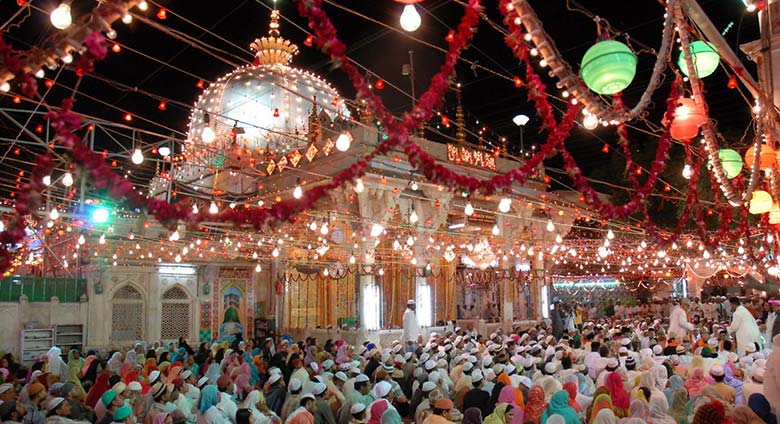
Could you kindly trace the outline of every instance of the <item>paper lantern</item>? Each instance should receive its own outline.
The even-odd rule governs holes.
[[[720,57],[715,48],[712,44],[702,41],[696,41],[688,45],[692,54],[692,62],[698,76],[702,78],[709,76],[718,68]],[[684,52],[681,52],[678,61],[678,65],[684,75],[689,76]]]
[[[604,40],[590,47],[582,59],[580,76],[589,88],[599,94],[610,95],[620,92],[630,84],[635,76],[637,64],[637,56],[624,44],[614,40]]]
[[[757,190],[752,193],[752,197],[749,204],[749,212],[752,214],[762,214],[768,212],[772,209],[773,204],[773,200],[770,194],[765,191],[761,190]]]
[[[742,159],[738,152],[731,149],[721,149],[718,153],[719,158],[721,162],[723,169],[728,179],[732,179],[736,177],[740,173],[742,169],[743,163]]]
[[[762,145],[759,160],[759,169],[764,170],[771,169],[775,164],[777,160],[777,155],[775,150],[770,146],[766,144]],[[745,165],[749,170],[753,167],[756,155],[755,154],[755,147],[751,146],[746,152],[744,156],[744,161]]]
[[[671,135],[674,139],[681,140],[689,140],[697,135],[701,125],[706,121],[707,117],[703,109],[696,104],[691,98],[682,98],[678,100],[678,105],[675,111],[675,115],[670,130]]]

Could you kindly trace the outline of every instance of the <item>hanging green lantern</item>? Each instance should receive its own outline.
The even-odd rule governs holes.
[[[611,95],[622,91],[631,83],[635,75],[638,60],[636,55],[624,44],[614,40],[604,40],[590,47],[582,59],[580,75],[587,86],[595,92],[604,95]]]
[[[709,76],[716,70],[719,64],[720,57],[713,44],[702,41],[696,41],[689,44],[689,48],[692,53],[692,61],[698,76],[702,78]],[[684,75],[689,76],[688,72],[688,68],[685,61],[685,52],[681,51],[678,61],[678,66]]]
[[[732,179],[736,177],[742,170],[743,166],[743,162],[741,157],[739,153],[734,150],[730,149],[721,149],[718,153],[719,158],[721,162],[723,169],[728,179]]]

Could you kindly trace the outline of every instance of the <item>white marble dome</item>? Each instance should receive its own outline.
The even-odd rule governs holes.
[[[298,50],[296,46],[279,35],[278,10],[272,13],[269,35],[255,40],[251,47],[256,51],[255,63],[239,68],[220,78],[213,84],[204,90],[194,106],[189,125],[187,141],[184,146],[184,160],[177,163],[172,173],[172,179],[189,190],[214,197],[225,195],[234,199],[241,199],[258,194],[260,183],[258,179],[268,175],[268,165],[286,155],[305,152],[310,142],[309,127],[313,115],[321,129],[332,122],[348,118],[349,113],[343,100],[329,83],[313,73],[288,65]],[[155,187],[152,191],[158,193],[162,187]]]
[[[211,146],[227,145],[233,142],[233,127],[243,128],[243,133],[236,135],[245,147],[277,151],[299,148],[306,143],[309,119],[315,102],[317,114],[325,112],[332,121],[340,114],[345,117],[348,113],[337,91],[325,80],[307,71],[277,63],[278,64],[242,67],[221,78],[204,92],[196,103],[187,138],[194,145],[207,144]],[[207,113],[209,118],[208,124],[216,136],[215,140],[209,143],[203,142],[203,131],[206,126],[205,117]]]

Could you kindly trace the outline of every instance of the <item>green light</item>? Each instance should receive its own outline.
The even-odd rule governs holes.
[[[736,177],[742,170],[743,166],[743,162],[741,157],[738,152],[731,149],[722,149],[718,151],[718,155],[725,173],[728,179],[732,179]]]
[[[92,219],[93,223],[97,223],[98,224],[107,222],[109,218],[110,213],[108,209],[102,208],[97,208],[93,210],[92,215]]]
[[[637,57],[626,45],[614,40],[606,40],[598,43],[589,48],[582,60],[580,75],[587,86],[598,94],[611,95],[622,91],[631,83],[636,73]]]
[[[718,68],[720,57],[712,44],[702,41],[695,41],[689,45],[692,55],[692,61],[698,76],[702,78],[709,76]],[[685,60],[685,54],[681,51],[678,61],[678,65],[683,74],[688,76],[688,69]]]

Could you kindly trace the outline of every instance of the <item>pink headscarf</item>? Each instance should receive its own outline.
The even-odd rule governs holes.
[[[366,424],[380,424],[381,419],[382,415],[389,407],[389,403],[385,399],[380,399],[371,404],[370,411],[370,415],[369,419]]]
[[[81,372],[82,376],[86,374],[92,362],[96,359],[96,355],[90,355],[85,358],[84,366],[82,368]]]
[[[347,353],[349,346],[348,344],[344,343],[338,347],[338,349],[336,357],[336,361],[339,365],[340,364],[351,362],[351,360],[348,355]]]
[[[701,394],[703,390],[708,384],[704,376],[704,372],[702,368],[696,367],[693,371],[691,377],[684,384],[685,389],[689,392],[689,397],[693,397]]]
[[[515,401],[516,397],[516,393],[517,389],[510,385],[505,385],[502,389],[499,395],[498,400],[498,404],[505,403],[510,404],[514,408],[515,412],[512,422],[507,424],[522,424],[524,417],[524,413],[523,409],[518,406]]]
[[[169,414],[164,412],[161,412],[156,415],[153,420],[152,424],[164,424],[165,421]]]

